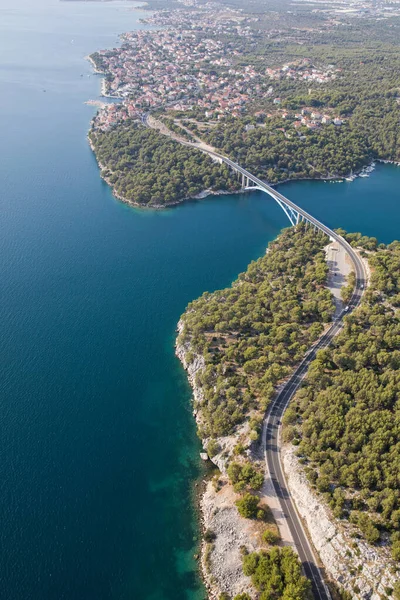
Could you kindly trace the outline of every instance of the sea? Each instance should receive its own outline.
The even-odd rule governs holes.
[[[132,209],[116,200],[102,179],[86,136],[95,108],[84,101],[99,98],[101,81],[84,57],[91,52],[119,44],[118,34],[145,26],[138,21],[146,14],[129,2],[82,2],[51,0],[0,0],[0,88],[1,94],[0,181],[0,598],[9,600],[204,600],[205,592],[197,571],[199,524],[196,508],[196,486],[205,476],[190,405],[191,394],[185,373],[173,352],[177,322],[188,303],[204,292],[228,286],[288,223],[281,209],[262,192],[211,197],[162,211]],[[282,185],[280,190],[328,225],[375,236],[387,243],[399,236],[400,208],[400,168],[378,164],[371,177],[343,183],[299,182]]]

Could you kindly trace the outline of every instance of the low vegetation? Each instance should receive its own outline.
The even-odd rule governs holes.
[[[262,485],[264,480],[264,476],[262,472],[257,470],[250,462],[247,461],[241,464],[236,462],[231,462],[228,468],[228,475],[235,491],[240,492],[246,489],[258,490]]]
[[[300,560],[291,548],[287,547],[281,548],[275,547],[268,551],[255,552],[250,554],[246,554],[243,558],[243,570],[245,575],[250,576],[253,584],[260,593],[259,600],[305,600],[312,598],[310,581],[302,575]]]
[[[236,505],[241,516],[248,519],[253,519],[257,518],[259,510],[259,498],[249,493],[245,493],[241,498],[236,501]],[[262,510],[262,514],[264,514]]]

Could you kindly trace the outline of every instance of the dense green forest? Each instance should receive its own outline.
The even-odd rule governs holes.
[[[293,179],[302,178],[341,177],[349,174],[351,170],[359,170],[371,161],[373,154],[367,143],[364,135],[359,135],[346,125],[339,129],[333,125],[326,126],[319,131],[311,131],[305,128],[300,137],[294,130],[289,134],[281,130],[282,122],[275,119],[268,122],[265,127],[257,127],[250,131],[246,131],[246,119],[241,122],[233,119],[228,123],[220,123],[211,129],[207,135],[203,136],[207,142],[219,149],[255,175],[274,184],[289,178]]]
[[[96,130],[92,129],[89,135],[98,160],[103,167],[102,174],[113,187],[116,193],[123,198],[141,205],[154,206],[168,205],[196,195],[205,190],[237,189],[238,185],[237,181],[230,177],[227,166],[217,164],[205,154],[195,149],[188,148],[155,131],[129,120],[107,131]]]
[[[374,543],[390,538],[393,557],[400,562],[400,320],[399,316],[400,298],[400,242],[393,243],[368,254],[372,277],[360,308],[346,318],[344,329],[330,348],[319,352],[295,401],[285,415],[286,438],[295,440],[311,483],[324,494],[338,518],[347,518],[356,525],[367,541]],[[363,245],[368,246],[368,241],[360,236],[346,236],[355,244],[357,239],[364,240]]]
[[[250,439],[257,439],[262,416],[274,392],[276,384],[287,375],[321,333],[325,322],[330,320],[334,309],[330,292],[325,287],[327,268],[323,247],[328,241],[324,235],[299,224],[296,228],[285,229],[275,242],[271,243],[265,256],[250,264],[246,272],[242,273],[230,288],[205,294],[189,305],[182,318],[183,330],[178,339],[178,344],[191,346],[185,357],[190,363],[195,352],[205,357],[206,368],[197,374],[197,385],[201,386],[205,398],[195,408],[201,412],[203,424],[199,432],[202,438],[213,438],[230,433],[249,416]],[[232,481],[236,483],[244,477],[239,476]]]

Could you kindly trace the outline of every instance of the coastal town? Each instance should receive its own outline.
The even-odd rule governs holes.
[[[218,11],[211,19],[209,11],[204,10],[197,16],[195,26],[185,11],[172,11],[168,13],[157,13],[147,20],[152,24],[163,25],[163,29],[134,31],[123,34],[121,48],[97,51],[89,57],[97,72],[105,75],[102,94],[123,101],[117,104],[107,106],[100,111],[95,121],[95,127],[105,130],[129,118],[139,118],[148,111],[193,112],[201,120],[220,120],[228,117],[237,118],[249,115],[265,119],[277,116],[292,123],[295,129],[305,126],[313,130],[325,124],[341,125],[342,121],[336,114],[322,114],[305,108],[301,115],[282,106],[282,99],[274,94],[275,83],[285,79],[301,81],[310,85],[318,85],[332,81],[341,75],[341,70],[333,65],[314,65],[311,60],[306,58],[286,64],[262,68],[246,63],[240,44],[233,43],[232,38],[251,41],[257,32],[251,17],[244,18],[239,11],[230,10]]]
[[[219,114],[229,114],[236,117],[244,112],[246,103],[253,97],[271,95],[270,87],[266,76],[259,73],[252,66],[238,67],[233,59],[238,52],[233,50],[233,57],[228,54],[228,50],[221,41],[206,37],[207,31],[202,31],[202,35],[183,30],[177,31],[161,31],[152,32],[136,32],[125,34],[121,49],[98,52],[91,57],[98,70],[106,74],[104,94],[124,98],[130,116],[144,110],[166,108],[183,111],[199,107],[206,113],[215,111]]]
[[[1,501],[0,599],[9,600],[400,600],[400,0],[1,0],[0,77],[2,82],[1,239]]]

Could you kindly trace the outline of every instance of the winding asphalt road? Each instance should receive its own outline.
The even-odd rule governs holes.
[[[310,363],[315,357],[317,351],[327,347],[333,338],[342,328],[342,322],[338,320],[322,337],[301,363],[272,403],[266,417],[265,434],[265,457],[267,468],[282,510],[307,577],[311,580],[313,593],[316,600],[330,600],[330,595],[326,586],[315,555],[295,506],[287,490],[287,486],[280,454],[281,441],[280,437],[281,429],[281,418],[291,399],[299,387],[307,373]]]
[[[311,580],[313,593],[315,600],[331,600],[331,595],[325,583],[314,552],[296,508],[288,490],[280,454],[281,440],[281,419],[291,399],[300,386],[317,351],[328,347],[334,338],[343,327],[343,318],[359,305],[367,280],[367,276],[363,262],[358,255],[346,240],[264,182],[230,159],[218,153],[204,148],[195,143],[181,140],[176,140],[184,145],[196,148],[208,154],[220,162],[226,164],[249,179],[258,187],[274,198],[282,202],[296,211],[310,223],[322,231],[332,239],[338,242],[347,253],[354,267],[356,278],[355,288],[349,304],[330,327],[308,353],[272,402],[265,418],[265,438],[264,443],[266,465],[272,482],[305,572],[306,576]],[[142,120],[144,125],[149,126],[146,114]]]

